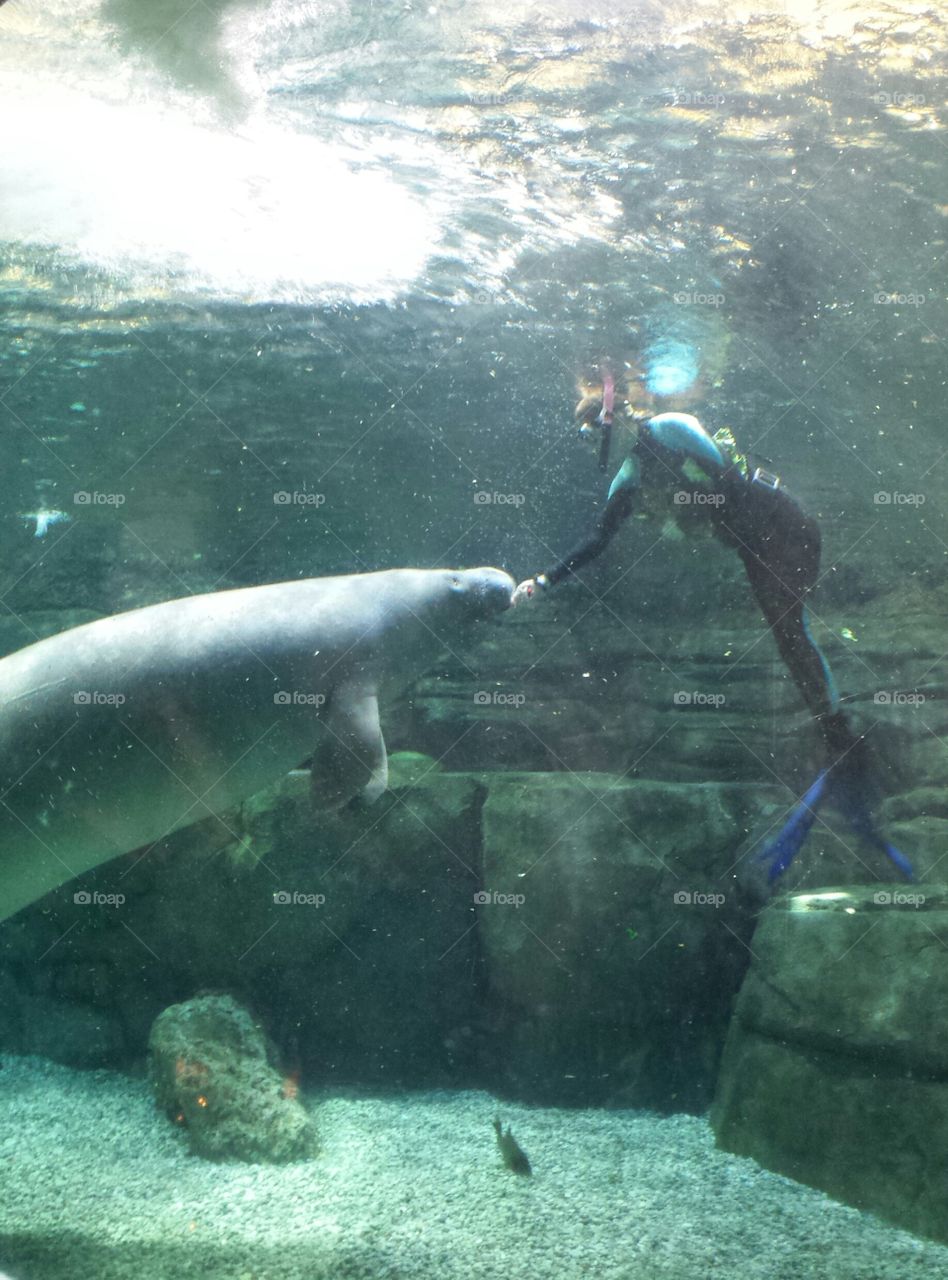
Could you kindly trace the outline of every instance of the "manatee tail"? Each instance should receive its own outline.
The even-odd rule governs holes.
[[[870,845],[887,856],[907,880],[913,879],[913,869],[910,861],[898,848],[881,837],[870,814],[867,800],[851,777],[831,777],[829,770],[823,769],[795,807],[779,833],[754,857],[768,866],[768,880],[771,884],[782,875],[805,842],[821,807],[828,800],[844,815],[853,831]]]

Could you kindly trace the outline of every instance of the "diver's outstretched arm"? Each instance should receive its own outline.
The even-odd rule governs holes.
[[[613,489],[602,512],[591,533],[582,543],[548,569],[519,585],[514,596],[514,604],[533,597],[537,588],[543,589],[555,585],[572,573],[598,557],[615,535],[622,523],[631,515],[633,508],[633,489],[623,485]]]

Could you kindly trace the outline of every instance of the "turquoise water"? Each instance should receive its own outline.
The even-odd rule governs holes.
[[[269,1035],[277,1077],[319,1117],[320,1102],[456,1091],[460,1126],[488,1094],[549,1134],[559,1108],[615,1110],[617,1150],[634,1115],[661,1117],[711,1117],[722,1148],[766,1168],[780,1213],[818,1216],[818,1192],[889,1221],[849,1218],[830,1274],[869,1276],[886,1230],[946,1240],[936,1195],[946,1061],[926,1040],[941,1015],[941,864],[948,837],[943,620],[948,593],[946,378],[945,12],[906,4],[801,4],[348,3],[10,0],[0,8],[0,653],[141,606],[229,588],[398,568],[500,566],[518,582],[550,567],[590,531],[622,455],[618,441],[606,475],[572,422],[579,384],[605,366],[633,379],[635,408],[692,413],[778,477],[820,527],[823,549],[811,620],[850,717],[877,757],[874,816],[915,867],[915,885],[828,811],[774,890],[753,873],[750,855],[774,834],[821,767],[816,732],[732,553],[713,538],[684,538],[663,516],[630,520],[596,561],[542,600],[451,637],[381,700],[391,786],[373,806],[311,816],[301,774],[215,819],[61,881],[0,926],[0,1050],[68,1068],[142,1074],[155,1016],[206,991],[234,995]],[[131,1265],[90,1210],[83,1229],[45,1209],[32,1237],[19,1199],[0,1229],[0,1267],[19,1280]],[[467,1235],[435,1252],[323,1253],[316,1228],[305,1257],[314,1274],[479,1275]],[[891,900],[839,899],[857,925],[825,923],[780,949],[781,902],[868,886]],[[636,1251],[655,1226],[623,1244],[641,1275],[731,1274],[741,1253]],[[144,800],[83,783],[71,765],[36,831],[75,805],[77,827]],[[748,1234],[748,1275],[824,1275],[788,1227],[771,1256]],[[585,1274],[580,1256],[544,1251],[538,1219],[525,1219],[529,1250],[492,1255],[491,1268]],[[599,1156],[571,1171],[607,1231],[619,1211]],[[196,1251],[189,1263],[205,1275],[256,1274],[252,1260]],[[273,914],[274,892],[324,895],[315,916]],[[223,719],[181,730],[193,754],[236,729]],[[7,1114],[13,1161],[32,1141],[27,1102]],[[260,1276],[297,1275],[276,1261],[272,1223],[261,1229]],[[866,1148],[851,1155],[846,1095],[865,1108]],[[714,1179],[695,1151],[660,1175]],[[37,1097],[82,1086],[36,1068]],[[596,1238],[597,1269],[618,1276],[624,1263]],[[932,1117],[928,1136],[899,1114],[900,1104]],[[929,1274],[948,1274],[936,1245],[922,1244]],[[484,1160],[499,1162],[486,1108]],[[434,1205],[417,1229],[447,1230]],[[893,1276],[911,1270],[900,1234]],[[892,1156],[889,1175],[857,1177]],[[452,1146],[440,1129],[429,1159]]]

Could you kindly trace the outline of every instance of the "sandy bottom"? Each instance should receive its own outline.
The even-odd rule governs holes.
[[[720,1153],[704,1119],[634,1112],[568,1111],[500,1105],[486,1093],[428,1093],[392,1098],[327,1097],[313,1101],[325,1148],[320,1158],[282,1168],[208,1164],[187,1154],[182,1137],[155,1110],[146,1083],[109,1072],[79,1072],[40,1060],[4,1057],[0,1076],[0,1268],[15,1280],[321,1280],[479,1277],[506,1280],[592,1276],[605,1280],[814,1279],[827,1280],[948,1280],[948,1248],[920,1240],[739,1158]],[[499,1109],[535,1166],[530,1179],[511,1174],[500,1162],[490,1122]]]

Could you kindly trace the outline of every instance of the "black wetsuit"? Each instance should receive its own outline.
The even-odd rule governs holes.
[[[826,767],[849,765],[861,764],[861,741],[840,709],[831,673],[807,626],[806,598],[816,582],[820,567],[821,539],[819,526],[773,476],[731,462],[716,472],[704,466],[704,500],[701,507],[718,539],[738,552],[755,597],[774,636],[781,657],[816,722],[826,747]],[[695,489],[693,458],[657,443],[644,426],[631,453],[638,476],[634,484],[616,484],[589,537],[541,575],[552,586],[597,557],[636,509],[636,497],[654,488]]]
[[[819,574],[821,543],[819,527],[772,474],[752,469],[724,440],[722,449],[690,415],[662,414],[641,425],[635,445],[612,484],[608,501],[589,538],[536,579],[541,586],[555,584],[599,555],[636,507],[636,498],[675,489],[693,490],[676,509],[679,517],[705,519],[720,540],[737,551],[784,662],[815,721],[825,746],[822,770],[777,835],[753,859],[768,863],[771,882],[781,875],[804,842],[822,803],[831,795],[857,835],[887,856],[909,880],[914,875],[909,859],[877,832],[870,810],[875,797],[863,737],[854,731],[840,706],[831,670],[809,631],[806,600]]]

